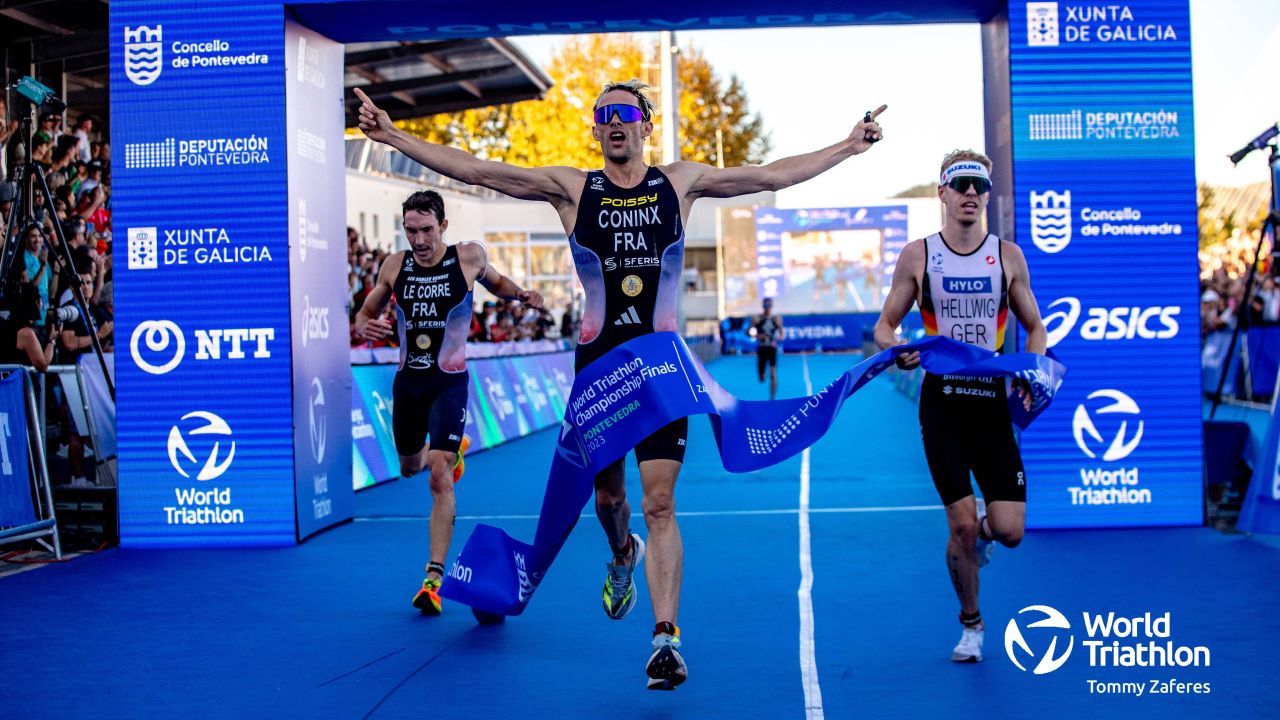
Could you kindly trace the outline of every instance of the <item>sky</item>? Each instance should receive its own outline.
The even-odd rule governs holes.
[[[935,177],[941,157],[956,147],[984,148],[981,44],[978,24],[934,25],[701,31],[676,34],[679,45],[691,42],[703,51],[722,78],[735,73],[744,83],[753,109],[761,113],[774,145],[770,160],[818,149],[843,139],[866,110],[886,103],[890,108],[881,116],[886,142],[811,181],[778,193],[780,207],[831,207],[886,197]],[[1280,0],[1191,0],[1193,77],[1198,181],[1224,185],[1241,185],[1267,180],[1265,154],[1257,151],[1235,168],[1224,158],[1280,119]],[[512,38],[535,62],[545,65],[563,37],[544,36]]]

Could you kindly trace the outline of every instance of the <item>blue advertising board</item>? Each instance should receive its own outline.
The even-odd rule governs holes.
[[[572,351],[543,354],[468,360],[470,380],[466,433],[471,437],[471,451],[476,452],[560,423],[574,378]],[[399,477],[398,459],[391,427],[393,405],[391,390],[396,370],[396,365],[353,366],[352,413],[351,432],[355,449],[353,483],[356,490]],[[400,412],[412,412],[414,408],[401,408]]]
[[[1202,516],[1197,247],[1189,9],[1186,0],[1140,0],[1123,4],[1010,2],[1009,21],[1016,239],[1025,251],[1053,351],[1072,369],[1052,411],[1022,437],[1028,473],[1028,524],[1036,528],[1200,524]]]
[[[297,530],[299,538],[352,517],[355,508],[352,484],[352,447],[347,438],[351,408],[351,378],[347,316],[345,205],[345,173],[325,173],[328,167],[344,167],[342,107],[344,46],[289,21],[285,38],[288,158],[289,266],[292,333],[292,369]]]
[[[112,142],[118,158],[113,168],[116,338],[119,347],[118,386],[119,502],[121,541],[126,546],[293,544],[295,538],[287,213],[283,7],[267,2],[125,3],[111,5],[110,26]]]

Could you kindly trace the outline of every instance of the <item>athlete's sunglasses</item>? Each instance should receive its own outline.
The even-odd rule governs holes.
[[[623,104],[607,104],[594,109],[594,120],[596,124],[603,125],[608,124],[616,113],[620,121],[624,123],[638,122],[644,119],[644,114],[641,108],[633,105]]]
[[[948,181],[947,186],[959,193],[963,194],[967,192],[971,186],[975,189],[976,194],[981,195],[988,193],[992,186],[991,180],[985,178],[973,176],[958,176]]]

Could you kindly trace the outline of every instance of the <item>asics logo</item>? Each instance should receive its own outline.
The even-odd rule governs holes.
[[[1176,337],[1180,329],[1177,318],[1181,310],[1179,306],[1128,307],[1106,308],[1090,308],[1083,312],[1080,300],[1074,297],[1062,297],[1050,304],[1044,317],[1044,323],[1047,333],[1047,347],[1053,347],[1068,337],[1083,314],[1087,316],[1080,325],[1079,337],[1087,341],[1150,339],[1161,340]]]

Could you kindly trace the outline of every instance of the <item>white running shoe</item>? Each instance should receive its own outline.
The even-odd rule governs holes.
[[[955,662],[981,662],[983,658],[982,652],[984,633],[984,629],[980,627],[964,627],[960,641],[953,650],[951,660]]]

